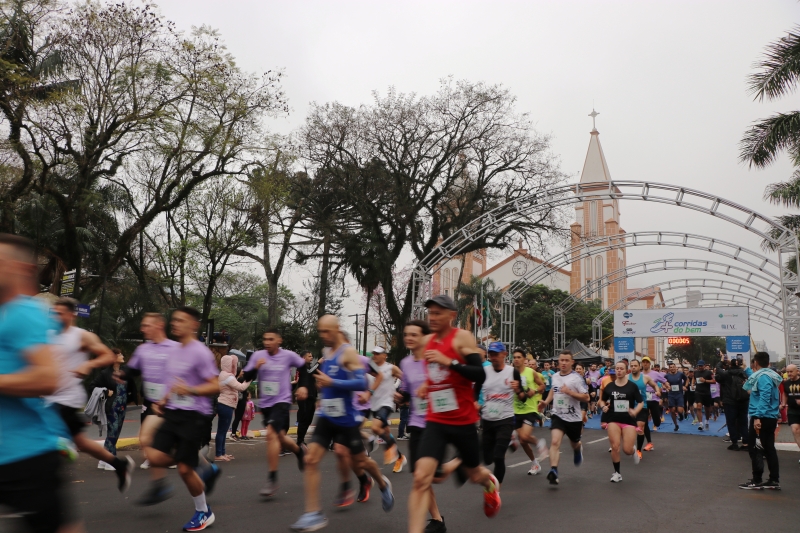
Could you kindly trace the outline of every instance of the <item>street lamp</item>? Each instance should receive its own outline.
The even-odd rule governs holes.
[[[347,316],[349,317],[355,317],[355,322],[354,320],[356,333],[355,346],[357,347],[357,351],[361,344],[360,343],[359,326],[358,321],[360,316],[367,316],[364,314],[358,314],[353,314]],[[366,322],[365,325],[365,330],[364,337],[366,340]]]

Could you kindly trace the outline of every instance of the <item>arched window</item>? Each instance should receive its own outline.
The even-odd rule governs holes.
[[[450,275],[450,268],[444,268],[442,275],[442,290],[445,295],[450,295],[450,282],[451,284]]]
[[[594,236],[598,234],[598,201],[591,201],[590,204],[589,217],[590,215],[590,223],[591,235]]]
[[[585,260],[585,281],[587,289],[587,298],[591,300],[593,297],[592,271],[592,258],[588,256]]]
[[[452,273],[451,277],[452,281],[452,285],[453,295],[457,289],[460,282],[460,281],[459,277],[458,279],[459,269],[455,267],[452,268]]]
[[[595,257],[595,267],[594,272],[595,278],[599,280],[603,275],[603,255],[599,255]]]

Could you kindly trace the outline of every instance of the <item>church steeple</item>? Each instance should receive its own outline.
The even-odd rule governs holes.
[[[593,120],[593,128],[590,134],[590,141],[585,161],[580,180],[580,184],[611,181],[610,173],[605,158],[599,138],[599,132],[596,128],[596,118],[599,114],[594,109],[589,115]]]

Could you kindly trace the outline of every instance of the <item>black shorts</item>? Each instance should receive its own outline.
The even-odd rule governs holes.
[[[636,417],[636,421],[639,422],[644,422],[646,425],[649,419],[649,408],[648,410],[645,403],[645,407],[642,408],[639,412]]]
[[[289,411],[290,407],[290,403],[277,403],[270,407],[260,408],[264,427],[271,426],[278,434],[282,431],[288,431],[290,424],[290,416]]]
[[[700,404],[704,407],[710,407],[712,404],[712,399],[710,393],[706,394],[697,392],[695,394],[695,403]]]
[[[550,420],[551,424],[551,431],[556,429],[561,431],[568,437],[570,441],[575,443],[580,442],[583,425],[582,421],[570,422],[565,421],[556,415],[553,415]]]
[[[488,465],[492,464],[495,460],[503,459],[508,448],[514,428],[513,419],[509,419],[498,421],[482,421],[481,447],[482,447],[484,463]]]
[[[408,426],[407,430],[409,437],[408,458],[410,470],[413,474],[414,470],[415,464],[419,456],[419,447],[424,429],[424,428],[413,426]]]
[[[376,411],[372,411],[373,417],[376,419],[381,421],[385,426],[389,426],[389,419],[393,411],[393,408],[384,406]]]
[[[536,420],[541,420],[541,416],[537,413],[526,413],[524,414],[515,414],[514,418],[515,420],[514,426],[516,430],[520,428],[524,425],[527,425],[533,428]]]
[[[683,394],[670,393],[668,396],[668,408],[683,408],[685,403]]]
[[[787,413],[787,415],[788,425],[792,426],[790,425],[800,424],[800,412],[794,412],[790,410]]]
[[[140,423],[144,421],[147,416],[154,415],[155,417],[155,413],[152,409],[152,401],[145,399],[143,399],[142,404]]]
[[[686,391],[685,394],[685,399],[688,404],[693,405],[695,402],[695,392],[693,391]]]
[[[74,523],[77,519],[74,513],[75,506],[69,497],[64,481],[61,476],[63,459],[58,452],[50,452],[45,454],[0,466],[0,506],[8,507],[13,512],[21,515],[27,532],[36,533],[54,533],[64,526]]]
[[[588,385],[588,392],[590,396],[590,401],[593,402],[598,400],[596,393],[597,393],[598,389],[592,385]]]
[[[319,416],[313,433],[311,441],[322,446],[327,450],[330,446],[332,442],[347,447],[352,455],[357,455],[365,451],[365,449],[360,431],[360,425],[348,426],[343,426],[336,424],[329,419],[323,416]]]
[[[185,464],[193,468],[199,466],[198,454],[203,442],[204,433],[208,430],[208,417],[196,411],[180,410],[166,410],[163,415],[164,420],[154,436],[152,447],[157,450],[173,456],[176,462]]]
[[[463,464],[467,468],[474,468],[480,465],[480,446],[476,424],[456,425],[450,425],[428,421],[419,446],[419,457],[432,457],[441,465],[448,444],[454,445]]]
[[[54,404],[60,416],[64,422],[71,436],[74,437],[82,432],[86,427],[89,422],[88,418],[81,410],[59,404]]]

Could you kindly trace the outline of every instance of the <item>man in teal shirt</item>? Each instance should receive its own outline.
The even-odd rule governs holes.
[[[740,484],[739,487],[746,490],[780,490],[779,479],[779,465],[777,452],[775,446],[775,434],[779,417],[779,386],[782,380],[781,376],[769,368],[769,354],[765,352],[757,352],[753,358],[754,371],[744,384],[743,388],[750,393],[748,414],[750,419],[749,426],[749,452],[752,464],[752,479],[745,483]],[[767,481],[762,481],[765,457],[769,468],[769,477]]]

